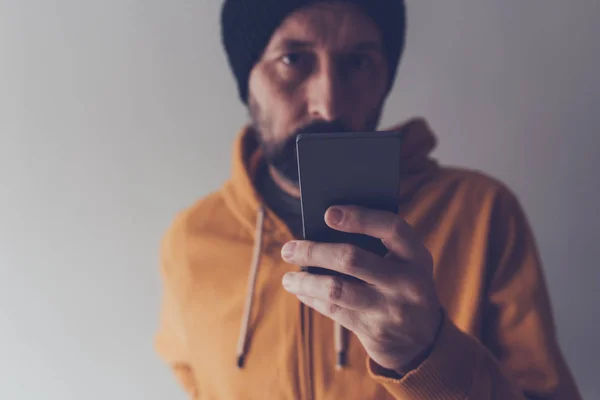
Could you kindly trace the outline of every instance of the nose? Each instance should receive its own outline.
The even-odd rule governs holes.
[[[308,110],[312,117],[326,121],[333,121],[342,117],[345,102],[344,89],[343,83],[335,67],[332,63],[324,63],[326,64],[315,73],[309,83],[307,92]]]

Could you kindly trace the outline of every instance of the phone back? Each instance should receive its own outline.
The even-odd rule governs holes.
[[[382,256],[386,254],[387,250],[380,240],[364,235],[351,234],[335,230],[327,226],[324,220],[325,211],[332,205],[354,205],[397,213],[400,186],[400,153],[402,132],[368,132],[366,133],[346,133],[304,134],[297,137],[297,150],[302,209],[304,238],[312,241],[334,243],[350,243]]]

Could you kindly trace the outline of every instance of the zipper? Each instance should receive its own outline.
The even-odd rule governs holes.
[[[311,321],[312,317],[311,309],[303,304],[302,302],[298,301],[300,308],[300,350],[299,359],[301,364],[299,370],[302,376],[300,380],[301,390],[301,397],[305,400],[314,400],[313,392],[312,371],[312,360],[311,337],[312,325]],[[294,236],[286,224],[275,215],[271,215],[274,221],[279,221],[283,231],[279,242],[286,242],[293,239],[299,239]]]
[[[309,400],[313,400],[312,375],[311,343],[311,313],[309,308],[302,303],[300,304],[301,341],[302,361],[302,380],[304,399]]]
[[[307,320],[306,329],[306,363],[307,375],[306,373],[307,381],[307,394],[308,400],[313,400],[314,397],[313,392],[313,381],[312,377],[313,373],[312,366],[312,331],[313,333],[312,324],[312,311],[309,307],[305,306],[306,320]]]

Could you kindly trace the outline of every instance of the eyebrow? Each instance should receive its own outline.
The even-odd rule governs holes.
[[[316,45],[314,42],[300,40],[294,39],[286,39],[282,41],[273,49],[279,51],[283,50],[288,51],[295,51],[302,50],[313,47]]]
[[[382,49],[382,43],[374,41],[367,41],[365,42],[361,42],[351,47],[355,51],[381,51]]]
[[[285,39],[280,43],[273,47],[273,51],[299,51],[304,50],[315,47],[317,43],[309,41],[294,39]],[[345,51],[382,51],[382,44],[377,41],[364,41],[353,45]]]

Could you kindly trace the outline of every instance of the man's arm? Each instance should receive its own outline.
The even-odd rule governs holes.
[[[186,341],[181,318],[180,308],[176,299],[175,281],[177,280],[170,267],[173,262],[174,250],[173,229],[167,235],[163,241],[161,252],[161,276],[163,280],[163,295],[160,316],[160,323],[158,331],[155,337],[155,348],[162,360],[166,362],[172,369],[176,378],[191,399],[199,399],[199,394],[198,388],[192,368],[188,361],[188,355],[186,347]]]
[[[369,360],[370,371],[373,377],[382,384],[398,399],[459,399],[538,400],[580,399],[575,383],[559,349],[550,304],[537,250],[530,227],[522,210],[514,196],[507,191],[503,191],[497,200],[491,223],[489,265],[491,277],[484,323],[483,343],[462,332],[446,316],[442,330],[429,357],[417,368],[399,379],[389,378]]]
[[[159,330],[155,338],[155,348],[162,360],[166,362],[171,368],[176,378],[191,399],[195,399],[199,398],[198,388],[193,374],[193,370],[187,360],[184,338],[180,331],[180,325],[177,319],[177,311],[171,295],[168,292],[168,290],[164,290],[162,307],[161,312],[161,320]]]

